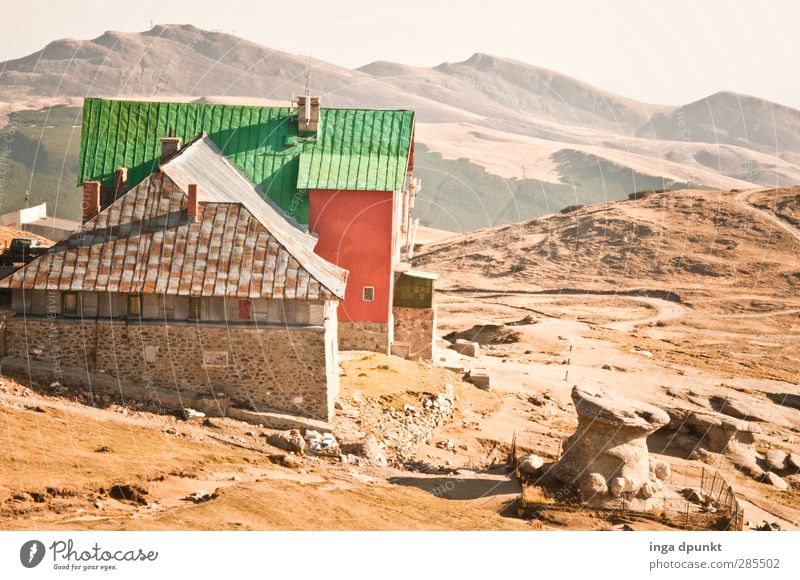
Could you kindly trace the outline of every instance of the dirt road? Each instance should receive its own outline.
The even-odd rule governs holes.
[[[748,197],[753,194],[759,192],[766,191],[766,189],[753,189],[743,191],[738,193],[735,198],[736,202],[740,204],[746,211],[757,214],[761,217],[771,222],[789,234],[800,243],[800,230],[797,228],[767,211],[756,207],[747,202]]]

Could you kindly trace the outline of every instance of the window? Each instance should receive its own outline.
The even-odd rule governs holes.
[[[201,316],[201,297],[189,297],[189,303],[188,316],[189,320],[200,320]]]
[[[62,295],[62,306],[61,310],[63,315],[76,315],[78,312],[78,297],[77,293],[73,292],[63,292]]]
[[[128,317],[141,317],[142,296],[137,294],[128,295],[127,307]]]
[[[375,289],[373,286],[364,286],[362,292],[362,300],[368,302],[374,301],[374,297]]]

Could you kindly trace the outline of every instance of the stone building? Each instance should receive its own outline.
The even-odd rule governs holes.
[[[78,176],[80,184],[100,182],[102,207],[126,189],[126,181],[137,183],[153,170],[160,152],[158,141],[172,127],[177,139],[189,140],[204,130],[232,164],[257,185],[261,194],[317,239],[314,252],[349,272],[347,292],[338,309],[339,348],[390,352],[396,327],[413,325],[421,312],[394,309],[395,284],[409,268],[418,221],[411,216],[420,183],[414,176],[415,115],[414,111],[324,108],[317,97],[303,95],[290,107],[88,99],[84,103]]]
[[[6,320],[3,369],[22,359],[47,381],[69,372],[91,389],[112,382],[123,395],[139,399],[143,391],[152,399],[206,401],[205,408],[223,414],[229,406],[257,412],[278,412],[330,421],[338,388],[337,308],[345,293],[347,272],[314,252],[317,240],[270,202],[270,198],[225,156],[204,132],[181,150],[178,138],[163,138],[161,166],[103,206],[100,181],[84,181],[84,226],[0,283],[1,288],[11,288],[13,315]]]

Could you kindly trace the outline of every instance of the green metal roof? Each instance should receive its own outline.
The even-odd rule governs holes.
[[[322,109],[317,139],[309,139],[298,131],[293,118],[296,108],[113,100],[90,98],[84,101],[78,181],[99,180],[106,186],[113,186],[115,169],[127,166],[129,185],[138,183],[157,168],[161,151],[160,138],[167,135],[170,128],[186,143],[204,130],[225,155],[285,211],[302,224],[308,221],[308,189],[402,190],[411,147],[414,118],[413,111],[388,110]]]

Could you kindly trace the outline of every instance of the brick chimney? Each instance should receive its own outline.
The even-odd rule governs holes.
[[[197,191],[197,184],[189,183],[187,190],[188,198],[186,210],[189,221],[193,222],[197,221],[198,208]]]
[[[177,154],[181,147],[181,138],[174,135],[174,131],[170,126],[169,135],[161,138],[162,153],[161,158],[161,164],[168,162],[175,154]]]
[[[121,195],[124,191],[127,185],[128,173],[128,169],[125,167],[121,167],[116,170],[115,175],[115,199]]]
[[[82,218],[82,222],[85,223],[97,215],[100,210],[100,197],[101,183],[98,181],[86,181],[83,185],[83,195]]]

